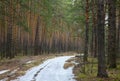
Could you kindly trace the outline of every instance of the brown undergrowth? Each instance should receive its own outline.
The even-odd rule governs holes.
[[[74,59],[75,61],[75,57],[71,57],[73,58],[68,59],[64,65],[64,69],[68,69],[70,67],[75,66]]]

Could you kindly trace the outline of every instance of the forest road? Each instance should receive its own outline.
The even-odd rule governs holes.
[[[63,68],[66,61],[67,60],[75,56],[60,56],[62,57],[58,57],[51,59],[50,59],[44,62],[38,66],[32,68],[28,70],[24,76],[18,77],[18,79],[12,81],[77,81],[74,79],[74,75],[72,71],[73,69],[73,67],[70,67],[66,69]]]

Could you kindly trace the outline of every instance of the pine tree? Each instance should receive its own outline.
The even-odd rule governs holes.
[[[98,71],[97,76],[100,77],[105,78],[103,77],[108,77],[108,75],[106,71],[106,66],[105,62],[106,64],[105,59],[105,37],[104,32],[105,32],[104,28],[105,24],[105,17],[104,13],[105,15],[104,10],[104,0],[97,0],[97,9],[98,7],[97,12],[97,42],[98,48],[97,46],[98,60]]]
[[[112,68],[116,68],[117,64],[116,66],[116,52],[117,54],[116,49],[117,49],[116,46],[116,0],[112,1],[114,0],[108,0],[108,52],[109,58],[108,56],[109,60],[109,67]]]

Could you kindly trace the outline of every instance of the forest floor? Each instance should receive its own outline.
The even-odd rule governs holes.
[[[119,62],[118,65],[116,69],[107,69],[107,72],[109,77],[107,78],[100,78],[96,77],[97,75],[97,59],[95,58],[88,58],[88,62],[84,65],[83,60],[82,62],[82,57],[80,58],[76,57],[76,62],[80,63],[79,64],[75,66],[73,71],[75,75],[76,80],[79,81],[120,81],[120,66]],[[119,58],[117,61],[120,62]]]
[[[35,56],[17,56],[16,58],[12,59],[11,60],[7,59],[0,60],[0,81],[5,80],[6,81],[10,81],[12,78],[12,80],[19,76],[21,76],[25,74],[27,70],[31,68],[32,67],[36,66],[42,63],[46,60],[52,58],[60,56],[61,56],[65,55],[63,56],[73,55],[73,53],[71,52],[66,52],[68,53],[54,54],[46,54]]]

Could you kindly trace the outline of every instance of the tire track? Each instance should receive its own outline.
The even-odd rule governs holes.
[[[42,70],[46,67],[48,67],[46,66],[52,62],[50,62],[46,64],[46,65],[39,69],[40,70],[35,73],[37,74],[34,74],[34,76],[32,80],[30,81],[36,81],[36,78],[37,76],[41,71]]]

